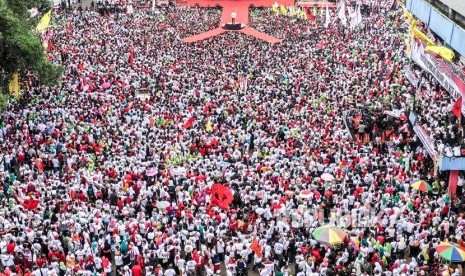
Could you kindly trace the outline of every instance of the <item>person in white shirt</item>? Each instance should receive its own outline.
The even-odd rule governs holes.
[[[164,275],[167,276],[175,276],[176,274],[175,270],[174,269],[172,264],[170,264],[168,269],[165,271]]]

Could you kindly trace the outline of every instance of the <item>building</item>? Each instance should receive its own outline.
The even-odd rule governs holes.
[[[443,88],[449,92],[451,100],[456,101],[465,95],[465,1],[461,0],[407,0],[406,5],[407,10],[423,23],[424,29],[429,31],[441,40],[441,44],[455,51],[455,58],[451,61],[430,52],[425,49],[429,46],[428,37],[424,37],[423,41],[420,39],[413,39],[413,34],[409,50],[409,54],[413,62],[435,78]],[[436,163],[439,171],[449,171],[449,191],[454,196],[460,172],[465,172],[465,155],[463,143],[456,145],[448,145],[455,148],[461,147],[461,154],[455,154],[452,155],[438,149],[428,132],[416,121],[417,115],[414,109],[409,118],[417,135],[424,145],[430,155]],[[406,77],[411,82],[414,87],[419,87],[421,81],[421,77],[414,74],[412,70],[406,69]],[[465,110],[465,104],[462,104],[461,111],[461,118],[457,121],[463,125]]]

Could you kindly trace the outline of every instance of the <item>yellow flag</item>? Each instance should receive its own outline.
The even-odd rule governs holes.
[[[313,7],[312,12],[312,13],[315,17],[317,15],[317,11],[316,7]]]
[[[279,4],[275,2],[272,6],[272,9],[276,15],[279,15]]]
[[[427,46],[435,46],[435,44],[427,35],[416,28],[413,28],[412,31],[415,36],[424,41],[427,43]]]
[[[307,14],[305,10],[303,9],[301,10],[300,11],[300,18],[303,19],[307,20],[308,18],[307,19]]]
[[[13,74],[12,78],[9,83],[9,93],[14,95],[17,99],[19,96],[19,86],[18,73],[14,73],[16,74]]]
[[[37,33],[38,32],[42,32],[45,31],[48,27],[50,23],[51,19],[51,13],[52,11],[50,10],[42,17],[36,28]]]
[[[211,132],[213,129],[212,130],[212,125],[210,121],[208,121],[208,122],[205,129],[206,129],[207,132]]]
[[[283,5],[281,5],[280,10],[281,8],[281,12],[284,16],[285,15],[287,14],[287,10],[285,6]]]
[[[424,49],[427,51],[430,51],[435,53],[439,55],[445,59],[449,61],[451,61],[454,57],[454,52],[450,49],[446,47],[442,46],[428,46]]]
[[[290,16],[295,17],[297,16],[297,13],[296,8],[291,6],[290,9]]]

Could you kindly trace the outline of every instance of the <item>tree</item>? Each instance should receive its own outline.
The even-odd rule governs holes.
[[[44,13],[51,9],[51,2],[48,0],[0,0],[0,64],[1,84],[5,87],[12,75],[16,72],[23,70],[29,70],[35,74],[44,85],[53,85],[58,83],[62,72],[62,68],[53,64],[46,59],[45,49],[41,43],[39,35],[35,33],[34,29],[39,20]],[[36,8],[39,12],[38,16],[34,18],[30,18],[29,9]]]

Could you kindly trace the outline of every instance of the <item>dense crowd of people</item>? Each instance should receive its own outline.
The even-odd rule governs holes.
[[[462,266],[445,262],[434,250],[439,241],[463,242],[465,219],[447,195],[446,173],[439,173],[414,134],[406,116],[364,116],[373,121],[370,139],[353,139],[344,125],[344,110],[364,110],[368,114],[383,114],[394,109],[408,109],[404,94],[412,89],[404,76],[406,27],[399,8],[394,8],[391,1],[365,1],[368,7],[362,25],[351,31],[336,20],[324,29],[324,16],[317,14],[314,21],[274,15],[271,10],[257,10],[251,14],[251,27],[284,39],[275,45],[232,31],[191,45],[181,42],[182,38],[218,27],[220,10],[180,7],[169,7],[153,13],[144,10],[128,15],[101,15],[94,11],[75,11],[57,16],[48,58],[65,67],[62,83],[57,88],[44,87],[31,77],[20,101],[2,115],[0,169],[2,211],[0,215],[0,250],[3,275],[184,275],[415,275],[459,275]],[[319,244],[312,236],[313,229],[329,223],[340,226],[350,237],[338,245]],[[227,207],[211,204],[213,183],[220,183],[233,194],[233,201]],[[411,188],[413,179],[423,179],[431,184],[432,190],[426,193]],[[432,83],[433,92],[442,95],[442,90]],[[250,245],[258,240],[258,254]],[[365,123],[363,117],[357,119],[358,128]]]

